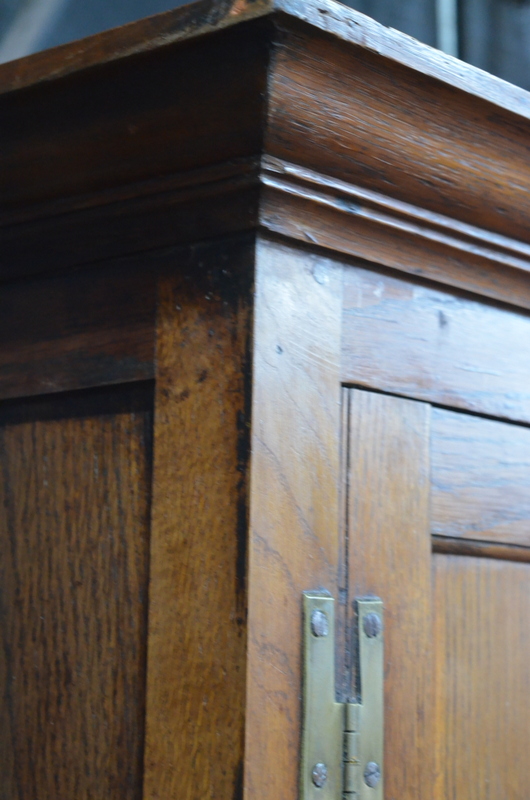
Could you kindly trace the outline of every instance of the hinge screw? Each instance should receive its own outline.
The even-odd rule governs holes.
[[[311,618],[311,629],[314,636],[319,637],[324,637],[328,635],[329,631],[329,624],[328,619],[325,613],[319,609],[315,609],[312,613]]]
[[[381,780],[381,769],[379,765],[375,762],[368,762],[365,769],[364,774],[364,779],[366,784],[371,788],[375,788]]]
[[[313,768],[312,773],[312,780],[314,785],[318,788],[322,788],[326,782],[328,774],[326,765],[322,762],[318,762]]]
[[[364,617],[363,626],[365,634],[369,638],[374,638],[381,634],[382,630],[382,621],[379,615],[373,612],[368,614]]]

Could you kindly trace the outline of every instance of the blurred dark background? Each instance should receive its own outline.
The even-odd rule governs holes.
[[[530,90],[530,0],[351,0],[347,4],[373,17],[385,25],[395,28],[518,85]],[[0,0],[0,62],[5,61],[76,39],[147,16],[161,12],[182,4],[175,0]]]

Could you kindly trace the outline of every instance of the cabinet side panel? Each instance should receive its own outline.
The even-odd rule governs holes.
[[[157,332],[157,365],[154,442],[154,466],[149,619],[145,800],[196,800],[241,797],[245,685],[247,496],[246,471],[248,452],[250,385],[247,360],[251,319],[250,304],[254,251],[251,242],[196,247],[180,255],[160,280]]]
[[[249,627],[245,795],[248,800],[272,800],[297,798],[301,723],[301,669],[302,591],[324,587],[339,597],[339,530],[340,398],[339,365],[342,268],[326,258],[262,240],[258,245],[255,319],[249,579]]]
[[[135,390],[116,388],[108,391],[3,405],[0,420],[0,795],[3,800],[58,800],[62,798],[139,800],[141,796],[144,719],[146,625],[152,387],[145,398],[136,403]]]
[[[350,390],[349,471],[347,478],[349,600],[365,595],[375,595],[383,598],[385,610],[385,797],[406,800],[431,797],[432,789],[432,697],[431,606],[429,512],[429,434],[430,408],[427,404],[356,390]]]

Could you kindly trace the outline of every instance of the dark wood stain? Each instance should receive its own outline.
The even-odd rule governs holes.
[[[0,97],[2,120],[2,177],[0,199],[9,209],[109,188],[259,153],[261,148],[260,126],[263,100],[264,60],[267,50],[261,25],[250,30],[244,23],[211,37],[192,40],[177,48],[168,47],[76,73]],[[31,122],[38,118],[38,128]]]
[[[148,533],[150,489],[151,390],[147,387],[127,411],[127,394],[120,389],[122,410],[107,410],[103,393],[86,401],[82,394],[68,397],[69,413],[63,418],[49,399],[46,407],[33,403],[23,419],[3,419],[0,428],[0,459],[2,474],[0,485],[0,606],[2,646],[0,661],[3,703],[0,742],[2,797],[20,800],[77,797],[141,798],[147,605]]]
[[[249,339],[252,317],[251,299],[254,276],[254,239],[246,238],[189,247],[160,277],[157,328],[157,374],[155,400],[153,507],[152,515],[145,772],[145,800],[185,797],[239,797],[241,787],[241,765],[244,754],[246,685],[247,603],[248,434],[241,431],[249,426]]]
[[[154,378],[155,274],[148,269],[141,269],[136,265],[87,271],[8,285],[0,292],[0,399],[13,398],[108,384],[138,381]]]
[[[528,220],[530,205],[526,188],[529,178],[528,143],[530,122],[522,116],[517,117],[481,99],[439,82],[420,70],[414,72],[363,47],[354,47],[338,38],[295,24],[285,27],[271,77],[269,105],[270,120],[265,147],[270,154],[305,167],[318,164],[320,171],[484,228],[528,241]]]
[[[388,800],[528,798],[528,602],[530,402],[529,96],[328,0],[202,0],[199,4],[0,68],[0,229],[0,624],[0,772],[5,800],[177,800],[294,800],[299,789],[301,592],[324,587],[337,599],[338,694],[345,698],[353,689],[352,602],[356,594],[377,593],[386,601],[386,743]]]
[[[432,535],[432,547],[433,553],[461,556],[472,556],[478,558],[487,558],[510,561],[530,563],[530,547],[511,544],[506,544],[487,541],[481,541],[459,538],[455,538],[439,535]]]

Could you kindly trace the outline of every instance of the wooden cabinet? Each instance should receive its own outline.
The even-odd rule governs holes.
[[[344,701],[354,694],[354,598],[372,593],[385,601],[385,776],[387,800],[527,800],[530,790],[530,634],[530,216],[530,95],[407,38],[331,1],[203,2],[0,67],[0,226],[0,689],[0,797],[6,800],[272,800],[297,798],[300,766],[302,592],[325,588],[337,599],[337,696]]]

